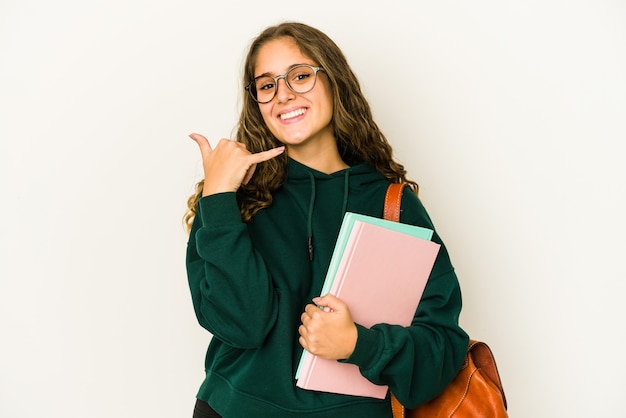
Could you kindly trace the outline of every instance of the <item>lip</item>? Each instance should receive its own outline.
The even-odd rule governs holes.
[[[305,106],[297,106],[281,110],[277,115],[278,120],[284,123],[287,123],[299,120],[307,114],[309,108]],[[281,116],[289,114],[295,112],[297,112],[294,115],[285,119]]]

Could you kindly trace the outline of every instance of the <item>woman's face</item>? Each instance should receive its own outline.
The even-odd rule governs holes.
[[[299,94],[294,92],[287,87],[284,79],[278,79],[276,96],[270,102],[259,105],[262,116],[269,129],[279,141],[286,145],[288,152],[293,153],[306,149],[310,150],[323,149],[324,145],[335,143],[334,132],[331,124],[333,112],[332,96],[328,80],[324,72],[320,70],[317,74],[317,80],[314,88],[306,93]],[[274,76],[283,74],[296,65],[300,64],[319,65],[303,53],[292,38],[287,37],[269,41],[260,48],[256,59],[254,77],[264,74]]]

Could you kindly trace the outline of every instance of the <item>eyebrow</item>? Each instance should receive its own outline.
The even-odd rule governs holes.
[[[307,65],[316,66],[315,64],[307,63],[304,62],[300,63],[296,63],[289,66],[283,73],[283,75],[285,74],[295,67],[302,65]],[[273,73],[269,72],[266,72],[259,75],[253,77],[255,79],[266,76],[274,77]]]

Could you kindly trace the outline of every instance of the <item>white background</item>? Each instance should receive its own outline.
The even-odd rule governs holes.
[[[622,143],[626,138],[626,4],[622,1],[598,0],[558,1],[369,1],[261,2],[255,1],[1,0],[0,9],[0,418],[54,417],[79,418],[190,417],[195,395],[203,377],[203,355],[210,337],[195,322],[184,271],[185,234],[181,222],[187,198],[201,174],[199,153],[187,133],[202,132],[214,141],[231,135],[238,113],[241,65],[248,43],[263,27],[288,19],[300,20],[326,31],[344,51],[360,79],[380,125],[413,178],[421,184],[421,196],[450,251],[460,279],[464,297],[463,325],[473,337],[487,341],[495,352],[513,417],[624,417],[624,280],[626,176]]]

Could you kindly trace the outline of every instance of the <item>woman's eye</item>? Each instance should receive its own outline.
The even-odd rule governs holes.
[[[274,86],[273,81],[271,82],[261,83],[257,84],[257,90],[270,90],[274,88]]]
[[[301,82],[307,79],[311,74],[307,72],[302,72],[294,75],[291,79],[294,82]]]

